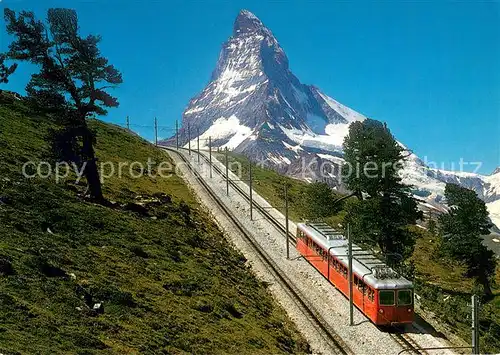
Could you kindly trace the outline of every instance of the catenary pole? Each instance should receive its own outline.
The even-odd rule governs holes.
[[[288,196],[288,186],[285,182],[285,215],[286,243],[286,249],[287,259],[289,259],[289,215]]]
[[[200,144],[199,139],[199,128],[197,128],[197,148],[198,157],[197,159],[199,165],[200,162],[200,147],[199,142]]]
[[[178,124],[178,120],[176,120],[176,148],[178,151],[179,147],[179,139]]]
[[[479,337],[479,312],[478,297],[476,294],[472,295],[472,353],[475,354],[480,354]]]
[[[348,270],[349,292],[349,306],[350,322],[350,326],[354,326],[353,315],[353,280],[352,265],[353,261],[352,248],[352,237],[350,231],[350,226],[348,223],[347,227],[348,247]]]
[[[210,178],[212,178],[212,151],[211,136],[209,136],[209,157],[210,173]]]
[[[190,124],[188,121],[188,147],[189,155],[191,155],[191,137],[190,128]]]
[[[158,143],[158,128],[157,119],[155,116],[154,121],[155,137],[155,144],[157,147]]]
[[[250,160],[249,161],[249,188],[250,206],[250,220],[253,220],[253,200],[252,181],[252,164]]]
[[[228,157],[228,149],[229,148],[225,147],[225,158],[226,176],[226,194],[229,195],[229,180]]]

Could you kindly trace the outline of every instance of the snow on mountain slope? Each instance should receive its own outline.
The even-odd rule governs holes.
[[[486,182],[485,191],[484,193],[488,200],[493,200],[500,199],[500,169],[498,168],[497,167],[497,172],[489,176],[484,177],[484,181]]]
[[[303,84],[290,70],[286,54],[270,30],[254,15],[245,9],[238,14],[234,23],[232,35],[222,46],[216,66],[208,83],[201,93],[191,99],[182,116],[182,125],[178,137],[181,145],[187,146],[190,137],[192,147],[196,147],[198,131],[201,147],[207,148],[208,138],[212,137],[212,147],[227,147],[279,171],[309,181],[320,180],[329,182],[340,191],[344,188],[339,180],[339,167],[342,163],[342,144],[352,122],[366,120],[365,116],[345,106],[322,92],[315,86]],[[402,172],[405,183],[414,185],[415,194],[426,201],[426,203],[439,209],[437,203],[442,202],[446,183],[456,183],[475,190],[494,213],[500,199],[500,173],[486,176],[476,174],[448,172],[429,167],[415,155],[411,154]],[[171,137],[165,144],[175,144],[175,137]]]
[[[350,123],[356,121],[362,121],[366,119],[366,117],[355,111],[343,105],[332,98],[320,92],[319,89],[316,89],[319,95],[325,100],[327,104]]]
[[[493,202],[487,203],[487,207],[492,221],[496,226],[500,228],[500,199]]]
[[[222,148],[226,148],[232,150],[241,144],[246,139],[252,135],[252,129],[240,123],[239,119],[234,115],[227,118],[223,117],[218,118],[208,129],[199,136],[200,144],[200,149],[208,149],[209,145],[209,137],[211,137],[213,144],[214,144]],[[195,147],[197,143],[198,138],[196,138],[191,141],[191,147]],[[218,141],[224,141],[225,143],[221,145],[217,144]],[[187,143],[183,146],[186,148],[190,145]]]
[[[281,129],[289,139],[303,147],[308,148],[314,148],[326,151],[337,152],[342,152],[342,145],[345,137],[348,133],[350,123],[357,121],[364,121],[366,117],[343,105],[319,91],[319,89],[312,87],[313,90],[325,101],[328,106],[345,119],[346,122],[340,122],[326,123],[317,116],[312,119],[308,116],[306,120],[307,125],[310,129],[303,129],[287,128],[280,125]],[[321,134],[315,133],[319,131],[323,132]]]

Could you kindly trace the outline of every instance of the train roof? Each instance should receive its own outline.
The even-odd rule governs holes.
[[[413,284],[408,280],[400,275],[377,258],[369,251],[363,249],[353,243],[352,247],[353,255],[353,272],[367,284],[376,289],[390,289],[413,288]],[[341,232],[335,230],[325,223],[297,223],[298,228],[304,232],[309,236],[319,245],[329,252],[331,256],[335,256],[345,267],[348,267],[348,241]]]

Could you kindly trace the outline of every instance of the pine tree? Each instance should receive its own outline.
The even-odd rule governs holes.
[[[327,217],[334,214],[336,206],[336,196],[330,187],[326,183],[316,182],[314,183],[308,184],[304,193],[302,212],[303,216],[308,219],[313,219]]]
[[[0,84],[3,83],[8,83],[8,78],[16,69],[18,64],[14,64],[10,66],[5,65],[4,63],[6,58],[8,57],[4,54],[0,54]]]
[[[486,296],[492,296],[491,285],[491,280],[495,272],[496,264],[494,253],[482,244],[482,235],[486,235],[490,233],[489,229],[492,227],[487,209],[484,202],[478,198],[477,194],[473,191],[455,184],[447,184],[445,190],[445,196],[449,209],[448,213],[444,214],[439,217],[440,225],[440,231],[443,236],[443,241],[442,245],[443,251],[452,257],[464,263],[467,267],[467,276],[475,278],[483,287]]]
[[[345,163],[342,173],[347,187],[357,196],[358,200],[349,204],[345,222],[350,224],[353,233],[357,239],[379,247],[381,251],[386,257],[387,263],[394,266],[400,263],[412,253],[415,242],[415,235],[406,228],[410,224],[415,224],[418,219],[422,218],[422,213],[418,210],[417,205],[410,192],[410,187],[402,183],[399,173],[403,167],[404,155],[405,150],[394,138],[385,124],[375,120],[368,119],[362,122],[355,122],[350,125],[348,135],[344,141]]]
[[[118,100],[105,91],[123,82],[120,72],[108,63],[107,59],[101,56],[98,46],[101,37],[90,35],[84,38],[79,35],[78,17],[74,10],[64,9],[49,9],[47,23],[37,20],[33,12],[23,11],[17,14],[9,9],[5,9],[4,14],[8,33],[14,37],[14,41],[10,44],[7,57],[14,60],[30,62],[40,68],[40,72],[32,75],[27,87],[28,97],[40,107],[44,107],[54,114],[64,128],[53,137],[55,150],[64,153],[63,158],[71,158],[81,165],[87,180],[88,192],[93,199],[103,202],[103,197],[94,149],[95,137],[89,128],[86,119],[96,114],[103,115],[107,113],[105,107],[118,107]]]

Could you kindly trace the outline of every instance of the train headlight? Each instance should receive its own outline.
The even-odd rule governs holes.
[[[379,313],[382,314],[384,313],[383,309],[379,309]]]
[[[412,309],[410,308],[409,307],[407,311],[410,313],[412,312]]]

